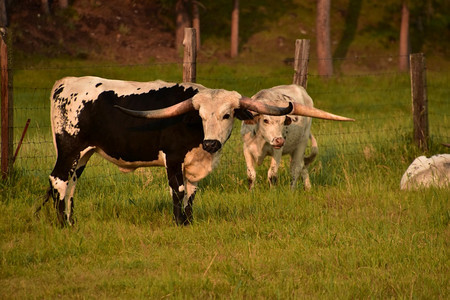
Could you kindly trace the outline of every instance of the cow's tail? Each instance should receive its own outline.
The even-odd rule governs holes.
[[[304,161],[305,167],[312,163],[315,159],[318,154],[318,147],[317,142],[314,136],[310,132],[311,146],[311,150],[310,155],[304,158]]]
[[[53,188],[49,187],[46,192],[46,194],[42,197],[43,201],[38,207],[35,212],[35,216],[38,217],[39,217],[39,213],[40,211],[49,200],[51,197],[52,199],[52,189]]]

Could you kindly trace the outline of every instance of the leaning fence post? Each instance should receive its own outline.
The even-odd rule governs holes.
[[[185,28],[184,33],[184,38],[183,42],[184,48],[183,71],[183,82],[196,82],[196,48],[197,50],[196,41],[196,30],[193,28]]]
[[[8,66],[8,49],[4,40],[0,36],[0,57],[1,79],[1,175],[4,180],[12,169],[13,159],[13,108],[12,85],[12,74]]]
[[[301,86],[306,89],[307,85],[307,77],[309,57],[310,40],[304,39],[296,39],[295,49],[294,68],[295,73],[294,74],[293,83]]]
[[[413,133],[414,141],[421,150],[427,151],[428,149],[429,130],[428,113],[427,84],[426,86],[426,74],[425,57],[423,53],[410,54],[410,67],[411,87],[412,103],[413,125]]]

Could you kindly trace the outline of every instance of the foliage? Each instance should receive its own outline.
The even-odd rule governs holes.
[[[129,45],[133,45],[129,51],[141,53],[155,57],[170,52],[173,60],[178,58],[173,43],[173,33],[175,29],[175,0],[143,1],[93,1],[79,0],[71,2],[72,8],[51,17],[43,17],[38,13],[40,8],[38,1],[17,1],[11,5],[13,13],[11,28],[14,36],[15,46],[26,54],[35,53],[43,53],[51,56],[69,54],[74,57],[100,57],[104,59],[126,61],[131,55],[125,51]],[[263,59],[281,62],[287,57],[292,56],[295,39],[302,38],[310,39],[314,50],[316,37],[315,30],[316,0],[248,0],[240,2],[240,55],[248,59]],[[401,13],[401,0],[377,1],[346,0],[332,0],[331,19],[332,50],[334,58],[341,58],[365,55],[397,55]],[[448,60],[450,28],[450,5],[447,0],[410,1],[411,20],[410,25],[412,52],[424,52],[430,55],[436,55]],[[228,57],[229,49],[232,1],[228,0],[199,0],[202,46],[199,56],[210,59],[223,59]],[[116,36],[125,30],[128,34],[119,41]],[[149,48],[157,48],[154,52],[143,52]],[[119,52],[119,55],[106,55],[112,52]],[[149,43],[140,43],[145,37]]]

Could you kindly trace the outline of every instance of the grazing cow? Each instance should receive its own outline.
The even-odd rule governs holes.
[[[432,186],[441,187],[447,187],[450,183],[450,154],[438,154],[428,158],[424,156],[417,157],[408,168],[402,177],[400,187],[403,190],[415,190],[420,188],[424,188]]]
[[[59,220],[62,225],[73,224],[73,196],[76,184],[92,154],[96,152],[109,161],[117,165],[121,171],[128,172],[140,167],[165,166],[173,200],[175,221],[179,224],[186,224],[192,221],[192,204],[198,182],[210,173],[218,161],[221,148],[230,136],[234,118],[246,119],[253,116],[248,110],[271,114],[286,114],[292,110],[292,105],[286,108],[273,107],[252,101],[236,92],[217,89],[208,89],[201,85],[188,83],[178,84],[160,81],[144,82],[119,81],[87,76],[62,78],[55,83],[51,93],[51,121],[54,143],[57,154],[57,159],[50,177],[50,188],[44,203],[52,196]]]
[[[303,180],[305,189],[310,189],[311,186],[307,167],[315,158],[318,152],[317,142],[314,137],[310,132],[311,124],[311,117],[302,116],[296,116],[305,114],[296,113],[294,108],[294,115],[284,116],[270,116],[262,114],[256,116],[252,119],[243,121],[241,129],[241,134],[243,141],[243,149],[247,167],[247,176],[250,190],[254,187],[256,176],[255,165],[261,165],[266,156],[271,156],[271,161],[268,173],[268,178],[269,184],[275,183],[277,179],[277,174],[282,156],[288,154],[291,156],[290,170],[291,176],[291,189],[295,188],[299,175],[301,175]],[[303,109],[308,108],[313,110],[313,101],[304,88],[297,85],[283,85],[260,91],[252,97],[255,101],[269,105],[281,105],[292,102],[295,105],[300,105]],[[353,120],[346,118],[326,113],[321,114],[309,114],[309,116],[333,120],[348,121]],[[311,152],[309,156],[305,158],[305,151],[309,139],[311,139]]]

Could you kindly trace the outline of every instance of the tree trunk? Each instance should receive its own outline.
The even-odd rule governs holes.
[[[238,55],[238,51],[239,43],[238,38],[239,40],[239,0],[233,0],[233,7],[231,19],[231,57],[237,57]]]
[[[6,32],[6,29],[8,25],[7,13],[5,0],[0,0],[0,28]]]
[[[59,7],[60,9],[64,9],[68,8],[68,0],[59,0]]]
[[[187,9],[188,5],[187,0],[177,0],[175,10],[176,8],[176,49],[180,51],[183,47],[184,32],[184,28],[189,27],[191,27],[189,14]]]
[[[332,58],[331,54],[330,31],[330,0],[317,0],[317,14],[316,25],[317,45],[318,67],[318,75],[331,76],[333,73]]]
[[[50,14],[50,9],[48,0],[41,0],[41,10],[44,15],[46,15]]]
[[[407,71],[409,68],[409,56],[410,52],[409,33],[409,18],[410,14],[408,6],[406,1],[403,1],[402,8],[401,24],[400,33],[399,56],[399,71]]]
[[[193,0],[192,5],[193,24],[193,28],[195,29],[196,33],[196,47],[198,51],[200,48],[200,18],[198,5],[198,1],[194,0]]]

